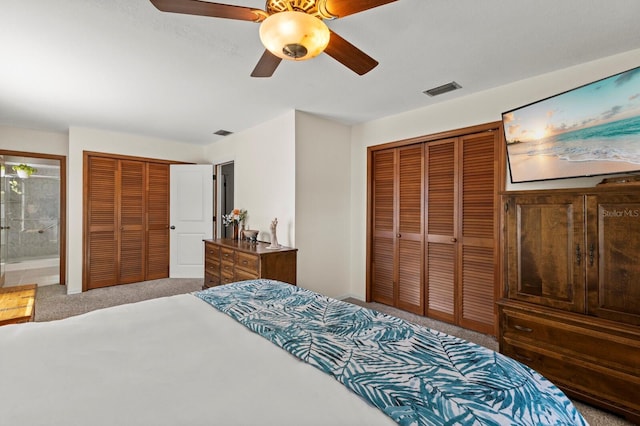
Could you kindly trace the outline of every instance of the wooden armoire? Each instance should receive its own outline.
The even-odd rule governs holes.
[[[367,301],[374,301],[486,333],[497,334],[497,315],[495,303],[499,294],[499,229],[498,193],[504,184],[503,154],[501,148],[502,134],[499,122],[368,148],[367,291]]]
[[[503,195],[504,214],[505,298],[499,301],[500,351],[505,354],[536,369],[571,396],[622,414],[635,423],[640,424],[640,184],[602,185],[595,188],[510,192]]]
[[[96,153],[84,152],[84,247],[83,290],[168,277],[169,271],[169,163],[160,161]]]

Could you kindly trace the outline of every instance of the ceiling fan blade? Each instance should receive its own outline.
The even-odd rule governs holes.
[[[251,74],[252,77],[271,77],[282,60],[283,59],[273,55],[269,50],[265,50],[259,61]]]
[[[397,1],[398,0],[326,0],[324,4],[320,6],[323,10],[323,11],[336,18],[340,18],[366,10]]]
[[[149,0],[159,11],[194,15],[223,18],[259,22],[263,21],[267,16],[264,11],[247,7],[231,5],[195,0]]]
[[[378,65],[378,62],[356,47],[334,32],[330,30],[330,41],[324,52],[356,73],[360,75],[363,75],[370,71]]]

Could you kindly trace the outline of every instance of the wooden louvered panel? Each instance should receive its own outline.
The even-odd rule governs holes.
[[[119,257],[120,261],[119,282],[124,283],[143,281],[145,277],[146,256],[145,251],[145,195],[146,183],[145,179],[146,167],[145,162],[137,161],[120,160],[120,246]]]
[[[143,281],[145,279],[144,270],[144,241],[144,232],[140,230],[121,231],[120,242],[120,253],[119,284]]]
[[[424,314],[423,304],[422,263],[423,256],[421,240],[412,241],[401,238],[398,243],[399,245],[398,268],[398,307],[419,314]]]
[[[169,276],[169,164],[148,163],[147,168],[147,271],[147,280],[166,278]]]
[[[113,285],[117,283],[117,270],[114,264],[117,252],[117,243],[113,232],[93,232],[89,234],[88,249],[88,266],[89,272],[86,280],[87,288],[90,289]]]
[[[373,158],[373,222],[375,231],[384,231],[393,232],[394,228],[394,195],[395,191],[394,178],[394,162],[395,154],[393,150],[376,152]]]
[[[389,238],[375,237],[373,243],[373,260],[372,265],[373,273],[371,285],[373,300],[377,302],[394,305],[394,288],[393,283],[394,279],[394,260],[393,239]]]
[[[462,205],[461,219],[462,219],[461,235],[466,238],[472,237],[494,239],[494,229],[495,216],[494,211],[496,195],[494,187],[495,175],[495,160],[494,156],[495,146],[495,132],[489,132],[461,138],[462,150],[462,176],[461,183]]]
[[[85,282],[88,289],[96,288],[111,285],[117,283],[117,267],[116,263],[117,245],[117,195],[116,190],[117,168],[117,160],[90,157],[87,162],[87,191],[88,199],[86,205],[87,240],[86,245]]]
[[[469,247],[463,246],[461,257],[461,325],[479,331],[492,334],[494,330],[494,269],[493,262],[495,257],[493,247]]]
[[[444,319],[450,321],[454,321],[454,307],[455,303],[454,294],[455,264],[455,246],[450,244],[427,243],[427,250],[427,314],[436,318]]]
[[[167,229],[160,229],[156,230],[149,230],[147,233],[147,280],[151,280],[163,278],[167,278],[169,275],[169,263],[168,256],[169,246],[168,241],[169,237]]]
[[[396,262],[398,266],[397,277],[397,306],[415,313],[424,314],[422,273],[423,269],[423,252],[422,248],[423,232],[423,144],[398,149],[398,233],[397,237],[398,253]]]
[[[137,230],[143,229],[145,214],[145,163],[137,161],[120,161],[120,168],[121,177],[120,186],[120,224],[124,227],[133,227]]]
[[[395,257],[394,248],[394,220],[395,174],[395,150],[376,152],[373,158],[373,235],[372,258],[372,275],[371,286],[373,301],[394,305],[394,280],[395,266],[394,261]]]
[[[427,189],[427,233],[431,235],[435,234],[440,235],[454,235],[455,191],[456,178],[455,177],[455,140],[435,143],[426,145],[427,157],[426,179]]]
[[[89,230],[96,229],[109,229],[114,230],[117,225],[117,210],[116,187],[117,161],[109,159],[99,158],[91,158],[89,162],[88,192],[89,202],[87,203],[88,209],[88,220]]]
[[[399,150],[398,192],[399,192],[399,220],[398,229],[404,238],[407,233],[414,234],[419,238],[422,232],[423,178],[423,144]]]

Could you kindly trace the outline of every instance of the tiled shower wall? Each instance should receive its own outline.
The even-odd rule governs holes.
[[[10,263],[33,259],[59,256],[59,239],[60,193],[59,168],[39,168],[36,174],[27,179],[21,179],[13,175],[9,177],[9,183],[6,193],[6,216],[8,229],[7,260]]]

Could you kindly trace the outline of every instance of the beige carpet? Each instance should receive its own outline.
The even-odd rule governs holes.
[[[157,280],[92,290],[84,293],[72,295],[66,295],[66,287],[58,285],[39,287],[37,294],[35,321],[46,321],[60,319],[111,306],[154,298],[174,295],[201,290],[203,279],[162,279]],[[445,323],[409,313],[384,305],[376,303],[367,303],[351,298],[346,301],[409,320],[409,321],[447,333],[484,346],[494,350],[498,350],[498,344],[494,337],[468,330]],[[633,424],[617,416],[576,401],[576,406],[591,426],[628,426]]]

